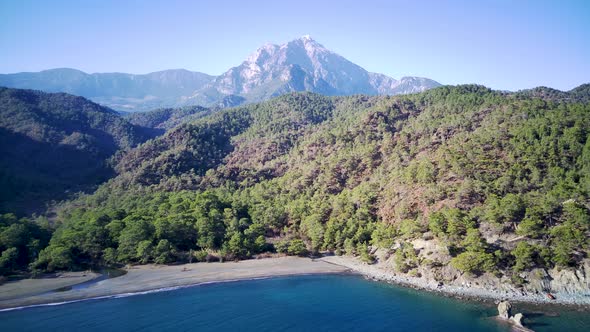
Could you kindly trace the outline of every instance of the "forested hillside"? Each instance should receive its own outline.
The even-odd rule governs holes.
[[[163,131],[174,127],[180,124],[193,121],[213,113],[212,109],[205,108],[198,106],[186,106],[188,107],[174,108],[161,108],[146,112],[140,112],[130,113],[125,117],[133,124],[142,127],[160,129]]]
[[[0,151],[2,155],[0,162],[0,212],[14,212],[22,214],[38,211],[50,200],[58,200],[68,197],[68,193],[74,193],[100,183],[114,175],[112,168],[107,163],[107,159],[120,150],[127,150],[154,136],[154,130],[132,125],[113,111],[80,97],[60,93],[56,94],[43,93],[38,91],[0,88]]]
[[[481,86],[440,87],[420,94],[391,97],[326,97],[308,93],[290,94],[259,104],[225,110],[183,125],[122,155],[116,167],[119,175],[92,194],[62,206],[50,245],[31,260],[33,270],[73,269],[100,264],[159,262],[246,258],[261,252],[274,250],[291,254],[322,251],[359,255],[367,262],[374,260],[371,248],[386,248],[395,258],[397,271],[416,274],[419,267],[426,266],[431,270],[452,269],[475,275],[486,273],[511,276],[517,284],[519,272],[538,267],[574,268],[588,256],[590,169],[590,110],[588,85],[554,95],[549,89],[537,89],[514,94],[494,91]],[[416,240],[426,242],[433,251],[413,246]]]

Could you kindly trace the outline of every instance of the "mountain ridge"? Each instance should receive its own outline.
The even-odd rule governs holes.
[[[0,152],[3,157],[0,161],[0,212],[28,213],[42,209],[47,202],[66,198],[75,192],[87,190],[113,176],[113,171],[107,160],[118,152],[127,150],[159,134],[156,130],[132,124],[114,111],[81,97],[63,93],[45,93],[40,91],[5,88],[0,88]]]
[[[480,85],[442,86],[423,93],[403,96],[326,96],[309,92],[291,92],[268,101],[221,110],[212,115],[182,124],[122,155],[115,168],[119,174],[92,194],[64,205],[60,228],[33,266],[42,269],[68,269],[94,262],[134,263],[187,261],[191,252],[199,252],[199,261],[215,257],[225,260],[247,258],[268,251],[297,255],[325,251],[356,256],[368,263],[378,262],[402,276],[413,276],[450,285],[469,283],[497,289],[524,289],[528,292],[570,293],[568,274],[549,272],[554,281],[546,283],[547,271],[568,270],[570,275],[586,273],[589,260],[590,213],[588,195],[590,188],[589,86],[581,86],[563,94],[544,87],[517,94],[495,91]],[[587,291],[588,285],[576,281],[574,288]],[[64,251],[74,257],[67,261],[59,260]],[[74,235],[87,241],[71,242]]]
[[[590,232],[590,142],[588,121],[590,85],[583,85],[567,92],[541,87],[516,93],[496,91],[480,85],[442,86],[422,93],[402,96],[326,96],[309,92],[294,92],[263,102],[222,109],[201,117],[207,109],[163,109],[134,119],[145,127],[172,128],[163,135],[116,154],[111,163],[118,174],[89,194],[53,207],[55,228],[51,240],[34,247],[3,245],[9,253],[21,253],[19,262],[0,273],[8,273],[15,269],[41,271],[85,268],[98,265],[175,262],[242,259],[268,252],[302,255],[323,251],[358,256],[362,261],[386,266],[400,276],[412,276],[447,285],[471,284],[532,294],[551,292],[560,296],[589,289],[583,281],[572,284],[570,276],[589,270]],[[24,160],[8,136],[6,160],[17,167]],[[89,150],[76,142],[93,142],[77,134],[51,141]],[[51,151],[55,144],[48,144],[49,152],[41,156],[50,165],[64,162]],[[19,107],[11,107],[2,120],[16,119]],[[21,233],[19,243],[30,243],[30,235]],[[84,98],[55,95],[72,99],[66,106]],[[11,215],[0,216],[16,226]],[[69,108],[68,117],[81,113]],[[121,117],[106,108],[106,115]],[[18,189],[22,182],[7,183]],[[25,129],[26,133],[46,132]]]
[[[41,90],[47,92],[64,92],[82,96],[119,111],[143,111],[160,108],[191,106],[236,106],[242,103],[248,103],[266,100],[288,92],[307,91],[330,95],[341,95],[364,94],[372,95],[383,94],[391,95],[421,92],[441,84],[427,78],[411,77],[403,77],[399,81],[384,74],[372,73],[329,50],[307,35],[280,45],[267,43],[255,51],[242,63],[217,76],[181,69],[162,70],[146,74],[110,73],[87,73],[73,68],[58,68],[35,72],[27,72],[8,74],[0,74],[0,86],[15,88]]]
[[[203,89],[205,94],[225,94],[242,95],[251,101],[260,101],[277,96],[285,92],[306,91],[329,95],[340,95],[363,94],[371,95],[384,94],[391,95],[421,92],[441,84],[430,79],[415,77],[407,77],[397,80],[383,74],[369,72],[358,65],[331,51],[307,35],[280,45],[268,43],[257,49],[243,62],[238,66],[234,67],[217,77]],[[199,98],[203,93],[198,92],[194,98]],[[259,91],[261,87],[265,87],[262,96]]]

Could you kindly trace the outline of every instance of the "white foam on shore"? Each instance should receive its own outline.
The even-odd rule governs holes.
[[[144,295],[153,293],[166,292],[186,288],[206,285],[223,283],[227,283],[243,281],[261,280],[279,277],[312,275],[316,275],[314,272],[309,274],[284,275],[270,276],[266,276],[247,278],[231,279],[215,281],[208,281],[191,284],[167,287],[158,288],[150,290],[124,293],[78,299],[60,302],[45,303],[0,309],[0,312],[6,312],[18,310],[22,310],[32,308],[50,306],[56,306],[86,301],[123,298],[133,296]]]

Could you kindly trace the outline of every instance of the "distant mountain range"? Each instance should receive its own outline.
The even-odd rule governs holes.
[[[64,92],[85,97],[116,110],[125,111],[143,111],[173,105],[181,104],[184,99],[209,83],[214,77],[206,74],[180,69],[168,70],[142,75],[138,75],[123,73],[100,73],[88,74],[75,69],[61,68],[32,73],[0,74],[0,86],[28,89],[34,89],[46,92]]]
[[[397,80],[382,74],[372,73],[329,50],[307,35],[282,45],[268,44],[261,47],[248,57],[241,65],[231,68],[220,76],[214,76],[182,69],[166,70],[143,75],[120,73],[100,73],[88,74],[75,69],[63,68],[30,73],[0,74],[0,86],[29,89],[36,89],[48,92],[65,92],[86,97],[96,102],[120,111],[143,111],[157,108],[193,105],[229,107],[245,103],[265,100],[288,92],[301,91],[309,91],[329,95],[350,95],[357,94],[380,95],[394,95],[421,92],[441,85],[437,82],[426,78],[414,77],[404,77]]]

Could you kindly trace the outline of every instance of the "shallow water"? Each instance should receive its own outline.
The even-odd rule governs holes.
[[[85,301],[56,306],[45,306],[4,312],[0,312],[0,331],[132,331],[136,330],[159,331],[510,331],[509,327],[498,323],[492,318],[496,313],[495,308],[477,303],[470,303],[382,283],[368,281],[358,276],[346,275],[316,275],[308,276],[285,277],[204,285],[174,290],[127,297]],[[587,331],[590,321],[586,313],[562,312],[560,317],[533,316],[532,327],[538,331]]]
[[[107,268],[99,271],[101,275],[97,278],[78,284],[70,287],[71,290],[75,290],[84,289],[89,287],[103,280],[119,277],[124,275],[128,272],[127,271],[120,269],[111,269]]]

